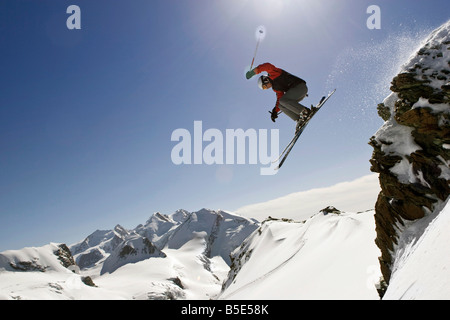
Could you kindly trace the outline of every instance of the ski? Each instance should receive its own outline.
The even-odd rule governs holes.
[[[295,141],[297,135],[295,135],[286,147],[280,154],[278,158],[276,160],[272,161],[272,163],[276,163],[280,161],[280,160],[289,148],[294,142],[294,139]]]
[[[328,100],[336,91],[336,89],[335,89],[325,97],[323,97],[319,103],[312,111],[308,117],[304,122],[299,128],[294,137],[281,154],[280,157],[274,162],[277,162],[282,158],[279,164],[275,170],[279,170],[282,166],[286,160],[289,154],[305,129],[309,122],[314,116]]]
[[[301,126],[292,139],[286,147],[280,154],[278,158],[275,160],[271,162],[273,163],[277,163],[283,157],[286,152],[296,141],[303,130],[304,129],[301,129],[305,127],[307,122],[312,118],[313,114],[314,113],[311,113],[309,118],[307,118],[302,126]],[[326,97],[323,97],[319,103],[318,106],[324,101]]]

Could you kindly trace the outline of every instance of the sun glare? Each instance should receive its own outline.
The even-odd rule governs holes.
[[[269,17],[279,17],[282,13],[284,9],[288,6],[291,1],[289,0],[254,0],[255,4],[254,4],[257,9],[258,13],[264,16]]]

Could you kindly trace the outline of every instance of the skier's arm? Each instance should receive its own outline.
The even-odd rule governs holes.
[[[271,113],[271,118],[274,123],[275,121],[275,119],[278,118],[278,113],[282,110],[279,107],[279,101],[284,94],[284,92],[273,90],[276,92],[277,98],[276,104]]]
[[[284,92],[280,91],[276,91],[274,90],[276,93],[277,99],[275,107],[277,112],[279,112],[282,110],[279,107],[279,100],[284,96]]]
[[[269,63],[264,63],[247,72],[246,74],[246,78],[249,79],[256,75],[257,74],[259,74],[263,72],[267,72],[271,77],[273,79],[277,77],[281,74],[282,70],[275,67],[275,66]]]
[[[269,63],[265,63],[258,66],[254,69],[255,74],[258,74],[262,72],[267,72],[270,76],[272,79],[276,78],[280,75],[282,71],[278,68],[277,68],[273,65]]]

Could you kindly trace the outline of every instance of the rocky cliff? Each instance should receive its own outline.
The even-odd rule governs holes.
[[[391,93],[378,107],[379,114],[386,122],[371,139],[369,144],[374,148],[371,171],[379,173],[381,189],[376,205],[375,219],[377,236],[376,243],[381,251],[380,264],[384,279],[388,285],[402,232],[413,222],[433,214],[447,199],[450,193],[450,171],[449,167],[450,159],[450,20],[439,28],[433,31],[417,53],[402,67],[402,71],[392,80]]]

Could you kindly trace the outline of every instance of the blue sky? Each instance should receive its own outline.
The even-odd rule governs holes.
[[[76,0],[70,1],[0,0],[0,250],[42,245],[51,241],[71,243],[80,240],[96,229],[108,229],[119,223],[128,228],[144,223],[153,212],[171,213],[180,208],[194,211],[203,208],[234,210],[248,204],[265,201],[291,193],[334,184],[358,178],[369,173],[371,148],[366,144],[382,123],[375,106],[388,94],[389,82],[402,61],[411,53],[423,36],[449,19],[450,5],[447,1],[271,0],[192,0],[156,1]],[[255,29],[263,24],[268,32],[260,45],[255,64],[269,62],[307,80],[310,96],[303,101],[308,106],[332,89],[337,88],[337,93],[311,123],[280,172],[272,176],[259,176],[260,165],[173,165],[170,152],[176,143],[171,141],[171,134],[177,127],[193,131],[194,120],[202,120],[204,129],[280,129],[280,149],[290,140],[294,129],[293,121],[282,115],[274,125],[267,111],[274,107],[275,93],[259,91],[255,79],[247,81],[244,76],[250,65],[256,45]],[[81,8],[81,30],[68,30],[66,8],[74,3]],[[381,30],[368,30],[366,8],[373,3],[381,8]]]

